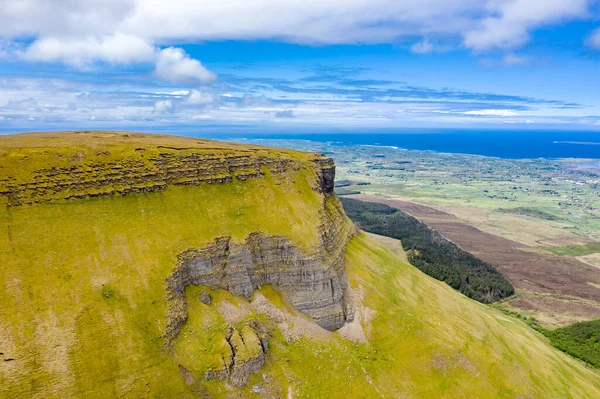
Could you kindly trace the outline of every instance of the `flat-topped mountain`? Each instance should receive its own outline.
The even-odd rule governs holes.
[[[335,168],[331,159],[319,154],[181,137],[94,131],[0,136],[0,397],[22,398],[113,397],[227,397],[303,398],[308,397],[522,397],[600,397],[600,375],[550,346],[545,338],[520,321],[469,299],[425,275],[361,233],[346,216],[333,191]]]
[[[234,179],[241,180],[262,176],[267,170],[275,174],[284,172],[296,162],[303,160],[313,162],[321,167],[320,180],[322,190],[331,193],[333,186],[333,163],[331,159],[313,154],[271,149],[251,145],[245,146],[207,140],[133,133],[99,132],[67,132],[63,133],[36,133],[6,136],[0,140],[0,195],[4,196],[9,206],[37,203],[49,201],[119,194],[139,193],[163,190],[170,185],[178,186],[230,182]]]

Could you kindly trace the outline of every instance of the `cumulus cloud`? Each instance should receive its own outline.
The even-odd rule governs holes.
[[[112,34],[118,31],[118,26],[129,16],[135,13],[137,7],[136,0],[87,0],[83,1],[63,0],[2,0],[1,4],[2,10],[0,14],[0,36],[11,37],[26,36],[59,37],[63,38],[68,37],[104,36]]]
[[[162,80],[174,83],[199,84],[210,82],[216,78],[215,74],[207,69],[197,60],[193,59],[181,48],[170,47],[160,50],[145,40],[133,35],[116,34],[112,36],[97,38],[92,37],[84,38],[42,38],[35,41],[24,51],[19,51],[18,55],[24,60],[41,62],[59,62],[83,69],[88,68],[97,61],[106,62],[113,64],[125,64],[145,62],[155,63],[155,75]],[[190,101],[206,101],[206,98],[200,99],[197,93]],[[0,56],[3,50],[0,46]]]
[[[207,69],[197,60],[191,58],[186,54],[184,50],[179,48],[170,47],[160,51],[157,57],[155,75],[160,78],[175,83],[206,83],[215,79],[216,75]]]
[[[155,57],[155,48],[143,39],[132,35],[116,34],[111,36],[96,38],[92,37],[84,38],[64,38],[60,39],[55,37],[42,38],[35,41],[25,51],[20,54],[22,58],[30,61],[61,62],[79,67],[83,67],[97,60],[113,63],[126,63],[152,61]]]
[[[590,0],[509,0],[507,1],[494,1],[488,2],[488,12],[493,15],[487,16],[478,22],[476,29],[468,30],[464,35],[464,42],[466,46],[477,51],[487,50],[492,48],[509,49],[519,47],[528,41],[530,30],[546,24],[551,24],[584,16],[587,12]]]
[[[593,48],[600,50],[600,28],[596,28],[598,29],[594,30],[587,40],[587,45],[588,45]]]
[[[464,45],[477,51],[495,48],[516,48],[527,41],[532,30],[546,25],[583,17],[594,0],[411,0],[332,0],[325,2],[318,0],[257,1],[237,0],[225,0],[214,2],[186,0],[90,0],[77,2],[69,0],[4,0],[0,17],[0,36],[9,38],[34,37],[40,40],[51,38],[67,42],[82,39],[96,41],[117,35],[134,36],[147,43],[170,44],[207,40],[245,40],[272,39],[301,43],[391,43],[401,38],[428,37],[432,35],[447,36],[455,39],[464,38]],[[427,52],[432,45],[425,39],[414,46],[414,51]]]

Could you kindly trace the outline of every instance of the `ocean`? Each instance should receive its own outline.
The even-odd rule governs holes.
[[[512,159],[535,158],[585,158],[600,159],[600,132],[564,131],[527,131],[505,130],[409,130],[394,132],[367,131],[344,133],[282,133],[270,132],[232,133],[198,134],[193,136],[244,142],[248,140],[267,139],[305,140],[330,143],[337,146],[362,145],[389,146],[413,150],[429,150],[448,153],[472,154]]]

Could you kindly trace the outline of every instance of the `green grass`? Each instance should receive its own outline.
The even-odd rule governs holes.
[[[549,346],[546,339],[522,322],[460,295],[444,284],[426,276],[413,267],[402,263],[394,255],[360,236],[352,242],[348,251],[348,268],[354,285],[361,286],[367,291],[364,303],[376,311],[373,321],[370,344],[381,353],[394,353],[393,358],[372,367],[373,372],[379,375],[372,378],[387,387],[387,392],[407,392],[408,397],[516,397],[520,395],[534,397],[594,397],[599,394],[600,380],[598,374]],[[404,379],[393,378],[402,370]]]
[[[251,376],[249,386],[240,390],[237,397],[252,397],[251,390],[256,384],[274,397],[284,397],[291,391],[294,397],[309,398],[345,398],[351,393],[353,397],[480,398],[528,397],[533,398],[593,398],[600,394],[600,375],[576,360],[551,347],[547,339],[520,320],[464,297],[445,285],[423,274],[368,238],[362,235],[351,240],[346,255],[348,276],[354,289],[361,290],[363,311],[371,315],[370,321],[362,323],[369,343],[357,343],[344,339],[337,333],[291,341],[285,340],[276,322],[252,310],[235,326],[241,331],[245,321],[260,320],[270,331],[270,349],[266,364],[259,374]],[[242,309],[250,304],[223,291],[213,293],[214,303],[210,306],[203,305],[196,298],[198,289],[193,287],[186,292],[190,306],[190,316],[175,350],[176,361],[186,367],[198,378],[228,355],[230,349],[223,343],[229,326],[217,309],[222,300]],[[201,382],[202,388],[216,398],[225,398],[231,394],[221,381]],[[285,303],[269,285],[260,290],[279,310],[290,312]]]
[[[552,221],[559,220],[560,218],[548,212],[543,211],[535,208],[521,207],[517,207],[513,208],[499,208],[497,212],[509,214],[513,214],[532,217],[540,219]]]
[[[590,243],[588,244],[579,245],[561,246],[545,246],[541,248],[557,255],[566,256],[573,256],[571,257],[582,256],[596,253],[600,253],[600,243]]]

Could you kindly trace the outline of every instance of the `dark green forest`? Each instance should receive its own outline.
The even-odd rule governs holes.
[[[508,279],[496,270],[492,266],[463,250],[415,218],[401,211],[383,204],[365,202],[346,198],[340,198],[347,214],[362,230],[373,233],[401,240],[403,248],[407,253],[410,263],[425,273],[437,279],[445,282],[452,287],[467,296],[482,303],[491,303],[514,294],[514,288]]]

